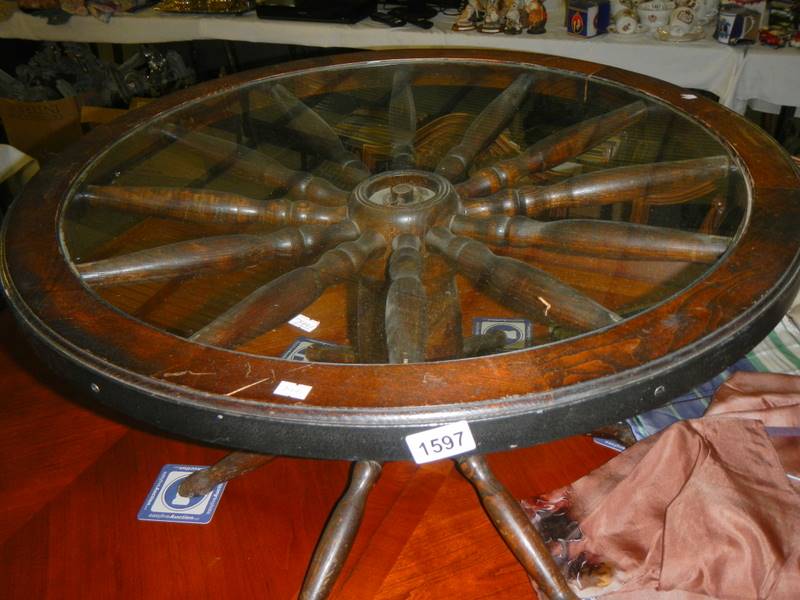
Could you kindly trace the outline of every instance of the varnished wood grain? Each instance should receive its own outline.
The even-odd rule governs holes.
[[[527,98],[528,91],[535,79],[533,74],[527,73],[520,76],[490,103],[485,108],[474,120],[465,132],[460,143],[451,149],[439,162],[435,171],[451,181],[457,181],[461,179],[477,154],[495,139],[498,135],[514,117],[518,109]]]
[[[544,272],[518,260],[497,256],[482,245],[467,238],[454,235],[442,228],[432,228],[426,237],[427,243],[449,259],[463,275],[478,283],[479,287],[504,304],[538,319],[546,319],[580,329],[592,329],[605,326],[619,320],[617,315]]]
[[[458,469],[473,485],[487,513],[503,539],[526,570],[536,582],[538,587],[549,600],[578,600],[568,585],[563,575],[553,560],[543,539],[533,526],[518,502],[494,475],[485,457],[478,455],[457,459]]]
[[[170,244],[101,260],[77,265],[77,269],[85,282],[96,286],[157,280],[174,277],[194,276],[205,273],[224,273],[252,267],[270,258],[312,256],[320,252],[327,246],[356,238],[358,234],[355,226],[346,222],[330,228],[316,226],[288,227],[269,234],[259,235],[238,234],[209,237]]]
[[[647,113],[646,105],[640,100],[629,105],[563,129],[533,144],[518,156],[498,163],[489,168],[481,169],[466,181],[460,184],[456,188],[462,198],[484,196],[514,185],[519,179],[527,174],[545,170],[581,154],[611,135],[640,121]]]
[[[640,200],[652,205],[665,205],[686,202],[714,191],[719,182],[727,176],[731,162],[725,157],[714,157],[623,167],[580,175],[549,186],[523,186],[517,189],[505,190],[486,197],[465,200],[465,211],[468,216],[480,218],[498,214],[536,216],[548,210],[592,206],[600,206],[618,202],[629,202]]]
[[[136,514],[162,465],[169,463],[207,465],[219,460],[225,452],[145,431],[84,408],[82,399],[54,377],[30,351],[6,310],[0,313],[0,379],[8,384],[0,409],[0,448],[15,459],[0,462],[0,500],[6,508],[0,515],[0,589],[7,600],[109,598],[125,600],[215,597],[222,600],[256,596],[279,600],[295,599],[318,534],[348,478],[346,462],[281,458],[228,484],[212,523],[204,526],[136,521]],[[446,600],[536,599],[523,571],[495,532],[467,482],[457,474],[449,461],[419,467],[407,462],[387,463],[368,501],[361,529],[331,600],[406,598],[421,594]],[[491,466],[517,499],[531,497],[567,483],[606,461],[613,453],[581,437],[490,457]]]
[[[643,90],[655,96],[654,112],[668,112],[671,105],[689,114],[676,116],[676,125],[710,143],[696,150],[700,156],[717,152],[730,158],[739,189],[724,229],[731,233],[745,215],[734,245],[715,269],[698,271],[661,265],[650,275],[650,261],[631,267],[623,261],[600,260],[606,270],[593,274],[591,261],[556,257],[541,270],[563,279],[573,289],[613,310],[622,305],[629,318],[619,324],[558,343],[480,358],[407,365],[303,365],[302,378],[314,390],[302,405],[273,394],[277,381],[296,376],[297,365],[193,343],[184,337],[258,285],[226,298],[207,289],[194,320],[170,317],[144,328],[136,316],[158,312],[155,299],[171,293],[169,286],[150,286],[127,315],[84,287],[63,255],[57,215],[67,191],[79,184],[80,170],[135,126],[145,130],[158,110],[116,123],[86,138],[30,186],[9,216],[25,227],[8,227],[5,275],[16,308],[47,342],[69,341],[73,363],[83,364],[82,377],[103,376],[116,383],[138,379],[142,397],[127,403],[119,394],[99,392],[99,400],[137,414],[149,409],[158,410],[157,419],[177,405],[147,403],[148,393],[162,394],[174,386],[181,387],[186,405],[215,425],[201,430],[181,427],[190,422],[173,413],[173,427],[208,440],[237,435],[246,449],[275,452],[286,442],[296,454],[314,454],[330,439],[340,444],[325,446],[325,455],[352,458],[402,456],[403,446],[392,434],[415,423],[427,425],[445,415],[466,414],[476,419],[477,427],[495,427],[496,449],[517,440],[504,438],[522,430],[540,440],[564,434],[567,421],[574,432],[658,403],[657,390],[670,394],[705,377],[751,345],[774,324],[798,287],[790,281],[797,272],[797,175],[780,155],[744,122],[704,101],[685,102],[674,88],[585,63],[521,54],[439,50],[376,54],[358,58],[338,57],[269,70],[255,77],[286,74],[298,99],[325,90],[327,66],[340,72],[383,63],[389,67],[421,57],[451,60],[443,85],[472,86],[467,70],[477,70],[484,99],[507,87],[516,76],[540,65],[574,68],[594,80],[568,77],[591,93],[607,75],[613,83],[600,97],[626,92],[613,82],[642,81]],[[246,437],[252,429],[235,430],[211,420],[215,411],[228,409],[270,426],[303,431],[301,444],[290,432]],[[703,203],[652,211],[656,216],[687,217],[698,226]],[[159,105],[165,122],[190,102],[192,96],[182,93]],[[687,195],[677,174],[656,201],[677,202]],[[192,91],[212,96],[232,90],[248,78],[239,77]],[[237,146],[220,161],[226,178],[242,166],[235,161],[249,152]],[[330,315],[337,313],[342,294],[308,308]],[[274,356],[290,340],[282,329],[275,344],[256,338]],[[532,262],[551,258],[557,253],[533,249],[524,258]],[[470,325],[466,311],[460,318],[451,311],[447,324]],[[347,344],[343,323],[332,327],[337,343]],[[602,402],[608,388],[621,391],[614,403]],[[701,184],[690,191],[711,196],[714,185]],[[215,171],[217,162],[207,156],[196,163]],[[260,198],[258,184],[247,183],[246,194]],[[515,140],[526,123],[517,118],[512,125]],[[504,248],[496,254],[516,258],[516,248]],[[678,147],[672,160],[695,154]],[[629,207],[618,206],[611,212],[624,218]],[[615,281],[636,291],[612,289]],[[56,349],[50,360],[67,360]],[[175,144],[168,146],[170,156],[182,149]],[[310,65],[321,69],[306,79]],[[515,294],[514,279],[504,289]],[[505,427],[524,420],[526,427]],[[709,128],[692,130],[698,121]],[[195,177],[208,176],[201,167]],[[655,139],[654,148],[667,147]],[[184,300],[192,298],[186,285]],[[630,156],[619,162],[638,162]]]
[[[370,173],[365,165],[354,155],[345,149],[340,138],[330,125],[318,114],[310,108],[283,86],[278,83],[269,88],[269,93],[275,104],[280,110],[277,118],[286,121],[289,131],[300,136],[302,143],[337,163],[340,167],[345,179],[352,185],[368,177]]]
[[[455,234],[464,235],[483,242],[498,246],[528,247],[532,246],[569,253],[634,260],[669,260],[708,263],[715,261],[730,244],[730,238],[631,223],[593,220],[568,219],[552,222],[541,222],[523,217],[509,217],[501,216],[478,220],[458,216],[453,219],[451,230]]]
[[[69,486],[96,460],[115,445],[129,430],[108,416],[88,406],[87,399],[58,378],[33,355],[6,308],[0,310],[0,379],[3,391],[0,407],[0,445],[4,459],[0,461],[0,492],[3,508],[0,512],[0,540],[5,541],[58,496],[62,489]],[[11,589],[0,584],[0,588]]]
[[[416,236],[405,234],[397,237],[389,263],[389,276],[391,281],[387,294],[385,315],[386,335],[389,357],[389,362],[397,364],[423,361],[425,356],[425,344],[427,336],[427,298],[421,278],[422,272],[421,241]]]
[[[386,245],[379,233],[367,232],[354,241],[346,242],[327,252],[313,265],[296,269],[263,286],[248,296],[193,335],[192,340],[199,342],[235,348],[264,332],[284,323],[299,313],[314,301],[330,286],[344,279],[352,278],[371,255]]]
[[[216,163],[229,162],[228,170],[239,177],[266,185],[278,192],[284,192],[293,200],[304,200],[327,205],[341,205],[346,203],[348,194],[326,180],[307,173],[295,171],[286,167],[264,154],[239,145],[225,138],[195,131],[185,131],[173,126],[165,126],[161,132],[179,146],[184,147]]]
[[[253,224],[276,224],[291,225],[335,223],[346,218],[345,206],[325,206],[302,200],[293,201],[287,198],[274,199],[265,202],[237,194],[206,189],[197,190],[178,188],[135,186],[100,186],[92,185],[75,197],[93,206],[109,207],[129,213],[167,217],[198,223],[214,223],[244,225]]]
[[[378,479],[382,470],[380,463],[373,461],[357,461],[353,465],[349,484],[344,494],[337,503],[328,521],[315,550],[299,596],[299,600],[326,600],[330,593],[346,561],[362,520],[369,493]]]

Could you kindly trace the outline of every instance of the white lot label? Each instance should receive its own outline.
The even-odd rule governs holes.
[[[309,332],[313,331],[319,326],[320,322],[302,314],[299,314],[287,322],[290,324],[304,331]]]
[[[312,386],[283,380],[279,382],[278,386],[273,391],[274,394],[301,400],[305,400],[312,389]]]
[[[430,462],[464,453],[477,448],[467,420],[459,422],[450,424],[409,435],[405,439],[415,462],[421,464]]]

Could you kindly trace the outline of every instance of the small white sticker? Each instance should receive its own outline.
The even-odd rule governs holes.
[[[320,322],[302,314],[299,314],[287,322],[290,324],[306,332],[310,332],[314,330],[319,326]]]
[[[418,465],[457,455],[467,452],[476,448],[476,444],[467,421],[462,421],[450,424],[420,432],[408,435],[405,439],[414,460]]]
[[[274,394],[288,397],[300,400],[305,400],[312,388],[312,386],[282,380],[274,390]]]

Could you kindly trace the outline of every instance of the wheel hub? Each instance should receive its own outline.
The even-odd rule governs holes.
[[[443,223],[459,212],[460,202],[453,185],[445,178],[435,173],[413,170],[396,170],[377,174],[359,183],[352,191],[350,205],[351,217],[363,231],[365,227],[380,232],[388,243],[399,234],[408,233],[422,237],[429,228]]]

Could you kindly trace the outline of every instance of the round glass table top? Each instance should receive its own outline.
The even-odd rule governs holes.
[[[644,77],[588,63],[526,54],[421,51],[365,54],[305,61],[220,80],[162,100],[94,133],[37,179],[15,208],[5,230],[3,276],[12,305],[47,355],[105,402],[169,429],[219,443],[265,452],[349,458],[403,458],[403,437],[414,430],[466,419],[476,431],[479,450],[506,448],[580,431],[663,402],[736,359],[774,325],[794,290],[798,178],[787,157],[758,129],[701,97]]]

